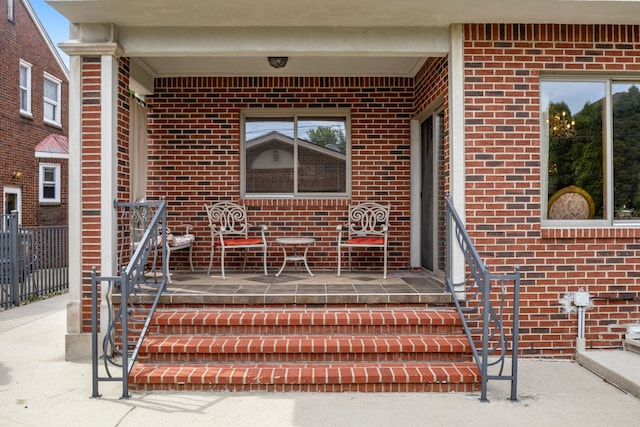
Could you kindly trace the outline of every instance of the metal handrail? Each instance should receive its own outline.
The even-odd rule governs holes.
[[[513,274],[491,274],[488,266],[483,263],[461,219],[455,209],[450,197],[446,197],[446,206],[447,251],[446,258],[446,283],[448,291],[452,294],[454,302],[462,320],[464,331],[471,345],[474,359],[481,374],[481,401],[487,401],[487,384],[489,380],[511,380],[511,389],[510,400],[517,401],[519,305],[520,270],[517,266]],[[465,259],[465,278],[462,282],[454,283],[452,277],[452,252],[455,248],[450,241],[454,238]],[[511,336],[506,333],[505,320],[507,316],[505,312],[508,283],[512,283],[513,293]],[[506,358],[511,352],[511,374],[503,374]],[[500,294],[492,296],[491,291],[494,281],[498,287]],[[498,373],[488,373],[491,367],[497,367]]]
[[[99,381],[122,381],[122,398],[129,398],[128,383],[129,375],[138,355],[142,342],[145,337],[162,292],[166,289],[166,282],[168,267],[166,260],[167,249],[166,234],[166,201],[145,203],[114,203],[115,209],[122,209],[119,216],[121,244],[119,254],[120,276],[98,276],[95,266],[92,271],[92,346],[93,390],[92,397],[100,397],[98,387]],[[98,360],[99,356],[98,345],[98,293],[101,283],[106,286],[104,294],[107,308],[107,325],[102,344],[102,356],[106,376],[99,375]],[[120,303],[115,313],[110,299],[112,292],[119,292],[121,296]],[[156,262],[160,249],[162,254],[162,274],[158,276]],[[110,370],[114,367],[123,369],[121,376],[114,376]],[[133,230],[132,226],[144,230],[139,241]],[[122,265],[127,253],[131,254],[127,265]],[[152,261],[147,272],[148,261],[151,257]],[[152,297],[151,308],[143,308],[148,305]]]

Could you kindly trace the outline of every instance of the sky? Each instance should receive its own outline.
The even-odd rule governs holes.
[[[29,0],[30,3],[43,25],[54,45],[57,47],[58,43],[65,41],[69,38],[69,24],[68,20],[43,0]],[[68,68],[69,64],[68,57],[65,53],[58,49],[63,60]]]

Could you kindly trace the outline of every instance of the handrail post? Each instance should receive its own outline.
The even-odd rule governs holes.
[[[510,400],[515,401],[517,400],[517,388],[518,366],[519,336],[519,315],[520,293],[520,267],[516,266],[514,275],[514,296],[513,313],[512,336],[512,372],[511,393]]]
[[[489,326],[491,319],[490,315],[491,313],[490,288],[491,288],[489,267],[485,265],[482,278],[481,291],[483,302],[482,348],[481,385],[481,401],[487,402],[488,367],[489,347]]]
[[[129,367],[128,346],[129,311],[128,306],[131,297],[130,293],[131,289],[129,277],[126,273],[124,266],[121,272],[121,296],[122,298],[121,303],[122,307],[121,312],[122,342],[122,398],[126,399],[130,397],[128,390],[128,379]]]
[[[97,321],[98,313],[98,283],[95,265],[92,269],[91,278],[92,287],[91,292],[91,311],[92,317],[91,321],[92,341],[92,383],[93,387],[92,392],[92,397],[96,398],[100,397],[98,385],[99,382],[98,377],[98,319]]]

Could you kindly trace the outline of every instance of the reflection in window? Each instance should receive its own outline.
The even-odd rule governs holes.
[[[345,117],[309,116],[292,115],[288,117],[244,117],[244,151],[245,194],[302,195],[319,194],[344,195],[347,191],[347,168],[348,138]]]
[[[547,126],[543,129],[548,143],[548,159],[547,200],[555,201],[554,194],[574,186],[590,195],[596,209],[592,218],[603,218],[604,182],[603,122],[605,86],[604,82],[564,82],[553,81],[541,83],[543,113]],[[556,219],[587,219],[585,218],[573,218],[567,215]],[[557,203],[568,203],[572,201],[567,197]]]
[[[640,217],[640,97],[639,82],[620,82],[604,79],[596,81],[541,81],[541,109],[546,124],[542,130],[542,140],[547,142],[546,175],[547,188],[546,199],[549,203],[547,214],[547,219],[587,219],[580,217],[563,216],[554,217],[550,215],[552,203],[562,195],[570,193],[574,200],[593,199],[593,214],[588,218],[629,220]],[[571,198],[566,196],[564,208],[570,209]],[[613,153],[609,160],[606,153]],[[554,207],[554,215],[560,208]]]
[[[635,83],[613,83],[612,88],[613,132],[613,153],[614,197],[615,217],[621,219],[640,218],[640,92],[638,88],[639,82]]]

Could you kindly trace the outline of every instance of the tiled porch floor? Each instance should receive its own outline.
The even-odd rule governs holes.
[[[267,277],[258,272],[228,272],[226,280],[222,280],[218,271],[208,276],[205,272],[172,272],[173,283],[168,285],[163,298],[165,303],[185,304],[190,303],[215,304],[376,304],[425,303],[436,305],[448,304],[452,301],[450,295],[444,291],[444,278],[422,271],[399,271],[389,272],[388,277],[383,279],[381,272],[360,272],[344,273],[338,278],[335,271],[315,272],[313,278],[301,269],[297,272],[286,270],[278,278],[271,272]]]

